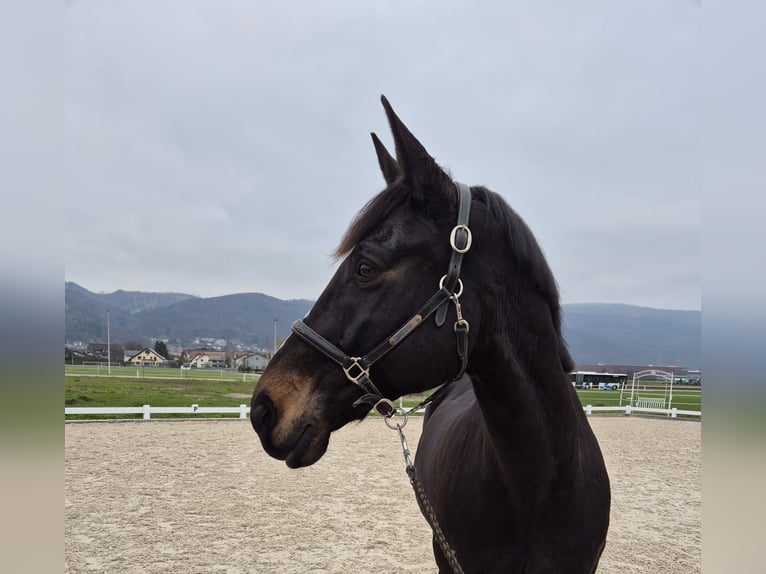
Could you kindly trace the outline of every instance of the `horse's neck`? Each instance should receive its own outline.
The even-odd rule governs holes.
[[[549,484],[564,465],[575,464],[578,418],[558,355],[558,339],[554,334],[534,330],[527,335],[540,346],[534,349],[510,344],[506,334],[499,334],[490,341],[485,341],[485,348],[475,350],[477,360],[470,372],[476,396],[485,423],[486,441],[501,468],[513,483],[541,485]],[[535,325],[528,325],[527,329],[534,329]]]

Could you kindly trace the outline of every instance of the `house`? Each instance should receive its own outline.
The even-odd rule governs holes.
[[[189,356],[191,356],[188,366],[192,368],[210,368],[211,364],[210,356],[205,352],[198,352]]]
[[[129,364],[131,357],[139,353],[139,352],[144,349],[140,348],[124,348],[122,362],[126,364]]]
[[[236,359],[235,363],[237,368],[248,369],[255,371],[264,371],[267,365],[268,365],[269,359],[264,353],[254,352],[256,353],[249,353]]]
[[[165,363],[167,359],[158,354],[158,353],[149,347],[145,347],[128,358],[126,362],[130,365],[149,366],[160,366]]]
[[[122,344],[93,343],[87,344],[86,355],[90,356],[89,360],[111,361],[113,363],[118,364],[122,362],[124,350]]]
[[[189,362],[189,366],[193,368],[226,368],[226,352],[203,349],[187,351],[187,355],[190,359]]]

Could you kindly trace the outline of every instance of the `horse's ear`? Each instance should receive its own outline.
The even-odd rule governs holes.
[[[387,115],[396,147],[396,160],[405,183],[411,187],[417,198],[422,200],[433,198],[434,191],[452,189],[447,185],[452,181],[449,177],[438,165],[421,144],[397,116],[385,96],[381,96],[381,100]]]
[[[374,132],[371,135],[375,148],[379,164],[385,180],[388,185],[392,184],[401,175],[401,171],[397,162],[390,154]]]

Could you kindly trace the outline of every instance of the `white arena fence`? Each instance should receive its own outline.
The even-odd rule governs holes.
[[[247,404],[241,404],[237,407],[204,407],[194,404],[187,407],[167,407],[144,405],[140,407],[65,407],[65,415],[124,415],[129,414],[142,415],[143,420],[150,420],[153,414],[186,414],[190,415],[225,414],[238,414],[240,419],[249,418],[250,408]],[[621,413],[625,415],[638,414],[645,414],[665,416],[671,418],[676,418],[680,416],[693,417],[702,417],[702,411],[660,408],[653,406],[599,406],[585,405],[584,410],[589,417],[595,413]],[[423,413],[425,409],[419,409],[417,413]]]
[[[586,415],[591,415],[597,412],[604,413],[608,412],[623,413],[626,415],[637,414],[663,415],[672,418],[677,418],[678,416],[697,417],[701,417],[703,412],[694,410],[687,410],[675,408],[664,408],[624,405],[626,406],[598,406],[586,405],[584,408]]]
[[[187,414],[191,415],[204,414],[239,414],[240,419],[248,418],[250,410],[249,406],[245,404],[241,404],[237,407],[201,407],[196,404],[186,407],[168,407],[144,405],[140,407],[65,407],[65,415],[109,415],[142,414],[144,420],[150,420],[152,414]]]

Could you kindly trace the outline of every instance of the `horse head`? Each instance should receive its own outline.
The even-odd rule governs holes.
[[[457,277],[449,277],[450,289],[445,288],[443,279],[453,261],[452,257],[459,198],[458,187],[405,126],[383,96],[382,100],[396,146],[395,160],[374,133],[372,139],[387,187],[367,204],[355,218],[335,253],[343,261],[307,316],[274,356],[254,390],[251,406],[251,421],[267,453],[294,468],[315,463],[326,451],[331,432],[352,421],[364,418],[373,403],[359,400],[369,389],[354,383],[327,349],[346,357],[365,357],[371,350],[386,347],[382,358],[366,371],[376,393],[388,399],[434,387],[454,376],[461,368],[453,327],[458,306]],[[471,315],[471,331],[476,330],[481,319],[468,285],[460,303]],[[438,310],[429,308],[428,317],[423,317],[424,302],[442,308],[440,322]],[[464,197],[470,206],[470,193],[464,185]],[[349,370],[365,370],[365,365],[354,365]],[[452,315],[444,323],[445,308]]]

